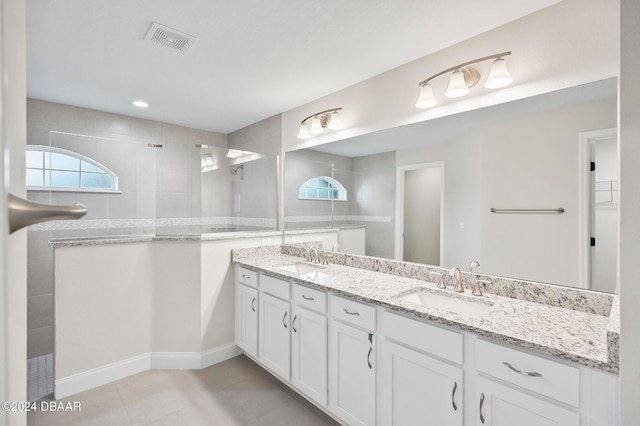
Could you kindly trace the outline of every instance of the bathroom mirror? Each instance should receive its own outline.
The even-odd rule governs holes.
[[[613,78],[464,113],[381,131],[285,154],[285,229],[304,228],[359,223],[366,226],[366,255],[399,259],[447,267],[458,266],[466,270],[474,259],[482,265],[473,269],[481,273],[610,292],[615,291],[617,180],[617,162],[616,107],[617,79]],[[310,179],[324,176],[329,179],[311,181],[315,196],[325,197],[341,184],[347,191],[347,199],[307,200],[304,184]],[[590,162],[597,163],[595,172],[590,171]]]

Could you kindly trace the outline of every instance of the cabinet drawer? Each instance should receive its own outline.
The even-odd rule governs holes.
[[[323,314],[326,313],[326,303],[327,305],[326,293],[320,291],[296,284],[293,284],[293,297],[292,299],[295,304],[315,311]]]
[[[452,331],[447,330],[416,320],[385,311],[382,318],[382,327],[383,333],[386,337],[397,341],[434,355],[451,362],[462,364],[463,356],[463,338],[462,334]]]
[[[365,329],[371,331],[375,331],[375,307],[340,297],[331,295],[331,314],[333,317],[342,321]]]
[[[276,278],[266,275],[260,274],[260,290],[264,292],[280,298],[289,302],[290,298],[290,282]]]
[[[476,367],[478,371],[517,385],[529,390],[549,397],[575,407],[579,406],[580,373],[578,368],[563,364],[510,348],[480,340],[476,341]]]
[[[237,281],[246,285],[256,288],[258,283],[258,272],[254,271],[238,266],[236,270],[236,277]]]

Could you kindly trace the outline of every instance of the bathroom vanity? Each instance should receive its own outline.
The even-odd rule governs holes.
[[[307,261],[303,247],[273,246],[234,250],[233,259],[236,264],[236,344],[255,361],[334,418],[347,425],[533,425],[603,426],[617,424],[618,410],[618,312],[616,296],[535,283],[516,283],[502,278],[461,274],[466,293],[454,293],[451,279],[445,278],[449,288],[438,289],[436,284],[443,269],[401,262],[320,251],[321,261],[328,254],[328,265]],[[483,296],[472,296],[471,289],[477,279],[485,280]]]

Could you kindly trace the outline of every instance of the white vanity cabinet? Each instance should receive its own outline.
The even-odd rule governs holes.
[[[481,376],[476,378],[476,394],[477,412],[475,425],[480,426],[580,426],[580,417],[577,412],[568,408],[531,395],[521,391],[515,387],[506,385]]]
[[[537,426],[557,425],[568,426],[604,426],[617,424],[617,391],[618,381],[616,376],[606,373],[528,353],[518,349],[476,338],[475,345],[475,361],[476,377],[475,398],[473,410],[476,425],[504,426],[508,425]]]
[[[236,274],[235,301],[235,343],[248,354],[255,358],[258,356],[258,290],[256,289],[258,276],[257,272],[248,270],[241,267],[236,267]]]
[[[376,382],[374,333],[375,329],[375,307],[332,295],[330,299],[330,310],[331,314],[329,348],[329,410],[348,425],[374,425],[376,421]]]
[[[324,408],[327,404],[327,330],[326,307],[326,293],[293,284],[291,335],[292,339],[291,384]]]
[[[610,373],[533,352],[407,314],[318,290],[236,266],[236,344],[260,364],[345,425],[376,425],[501,426],[613,426],[618,424],[618,376]]]
[[[444,426],[463,426],[463,368],[459,365],[462,361],[462,344],[463,338],[461,334],[384,311],[382,321],[382,332],[385,338],[382,342],[382,361],[380,366],[382,373],[380,388],[382,405],[382,424],[396,426],[421,424]]]
[[[290,282],[260,274],[259,312],[259,346],[258,359],[268,368],[286,381],[290,380],[291,341],[290,336]]]
[[[580,416],[578,408],[580,401],[580,368],[553,361],[504,346],[478,339],[476,343],[476,368],[478,375],[476,382],[477,425],[489,425],[496,426],[517,424],[524,426],[549,426],[553,425],[572,426],[580,426]]]

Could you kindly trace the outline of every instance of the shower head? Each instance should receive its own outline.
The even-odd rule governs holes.
[[[240,179],[243,180],[244,178],[244,164],[242,164],[233,168],[232,168],[231,172],[235,175],[239,174],[238,173],[238,170],[240,170]]]

